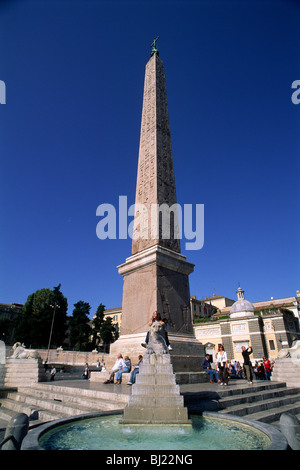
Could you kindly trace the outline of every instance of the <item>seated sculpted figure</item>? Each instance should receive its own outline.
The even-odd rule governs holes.
[[[149,328],[149,340],[147,346],[146,354],[167,354],[168,352],[168,348],[165,339],[165,333],[164,326],[163,322],[157,321],[153,321],[150,327]]]
[[[12,346],[13,353],[11,357],[13,359],[30,359],[34,358],[35,359],[39,358],[39,353],[35,350],[26,349],[24,345],[19,342],[17,342]]]

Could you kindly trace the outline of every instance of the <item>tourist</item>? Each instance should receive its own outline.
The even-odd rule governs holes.
[[[117,356],[117,359],[113,367],[110,372],[109,378],[103,384],[114,383],[114,374],[119,370],[125,367],[125,363],[123,359],[122,354],[119,353]]]
[[[259,366],[258,361],[255,361],[254,367],[253,369],[254,375],[255,373],[256,380],[259,380]]]
[[[244,370],[239,361],[237,363],[237,375],[239,379],[243,379],[244,377]]]
[[[259,364],[258,369],[258,376],[259,380],[264,380],[266,379],[265,374],[264,366],[262,360]]]
[[[248,383],[248,384],[252,384],[253,378],[252,364],[250,358],[250,356],[253,352],[253,350],[251,346],[248,346],[247,350],[245,346],[242,346],[242,354],[244,361],[244,367],[246,376]]]
[[[56,374],[56,369],[53,365],[50,372],[50,381],[53,381]]]
[[[202,361],[201,365],[204,371],[205,372],[209,375],[210,379],[210,383],[213,383],[214,381],[213,379],[214,377],[219,384],[221,382],[219,378],[219,376],[216,370],[212,369],[211,366],[210,355],[208,354],[207,353],[205,357]]]
[[[124,360],[125,366],[124,366],[116,372],[116,384],[121,384],[122,379],[122,375],[123,373],[127,373],[131,371],[131,361],[129,357],[127,356],[125,356]]]
[[[133,369],[130,376],[129,383],[128,381],[127,385],[131,385],[135,383],[136,377],[136,376],[139,372],[139,368],[142,363],[143,356],[141,355],[139,355],[138,358],[138,363],[133,365]]]
[[[218,367],[219,376],[221,385],[228,385],[229,373],[228,375],[227,364],[227,354],[222,344],[218,344],[218,351],[216,356],[216,360]]]
[[[265,375],[265,378],[266,380],[270,380],[271,374],[271,364],[270,360],[265,357],[263,357],[263,363]]]
[[[44,366],[45,373],[47,373],[48,369],[48,363],[47,359],[46,359],[43,364]]]
[[[238,378],[237,375],[236,369],[234,364],[231,363],[229,366],[230,379],[231,378],[236,379]]]
[[[168,320],[169,319],[165,318],[161,321],[163,321],[165,328],[165,339],[167,346],[169,350],[172,350],[172,348],[169,342],[168,335],[168,328],[169,330]]]
[[[84,370],[82,375],[85,380],[89,379],[90,371],[88,366],[88,362],[87,364],[86,362]]]

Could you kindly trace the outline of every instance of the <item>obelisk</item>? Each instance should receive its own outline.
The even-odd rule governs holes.
[[[117,268],[124,279],[120,336],[117,342],[111,345],[111,351],[133,354],[142,353],[141,343],[145,338],[149,322],[154,311],[159,311],[162,318],[168,318],[169,336],[173,346],[178,342],[182,344],[188,339],[194,339],[190,308],[189,275],[195,267],[180,252],[180,242],[178,230],[178,221],[176,192],[170,131],[164,65],[159,56],[155,40],[152,46],[151,57],[146,65],[145,74],[136,191],[134,226],[132,246],[132,256],[126,259],[126,262]]]

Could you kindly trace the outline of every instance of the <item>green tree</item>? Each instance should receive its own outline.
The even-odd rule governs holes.
[[[34,293],[29,295],[23,309],[22,313],[17,320],[15,335],[16,341],[22,342],[28,347],[33,347],[40,348],[47,347],[49,342],[51,326],[53,320],[53,328],[51,342],[51,347],[56,347],[61,345],[65,339],[66,331],[66,318],[68,305],[66,299],[60,290],[61,283],[52,290],[45,288],[38,290]],[[54,306],[56,306],[54,316]]]
[[[102,324],[104,320],[104,316],[105,306],[101,302],[97,309],[96,313],[93,318],[92,324],[93,328],[92,333],[93,336],[92,341],[92,348],[94,349],[98,344],[100,340],[100,332]]]
[[[11,328],[11,324],[12,322],[8,319],[10,318],[3,317],[5,318],[0,318],[0,340],[3,340],[5,343],[8,336]]]
[[[115,340],[115,331],[116,331],[115,327],[112,323],[112,319],[111,317],[107,317],[105,321],[103,322],[101,327],[100,330],[100,335],[103,342],[105,351],[108,352],[110,343],[114,342]]]
[[[90,307],[89,303],[82,301],[78,301],[74,306],[73,315],[70,320],[70,343],[72,348],[79,351],[83,350],[87,350],[91,348],[90,338],[91,332],[91,328],[89,324],[89,317]]]

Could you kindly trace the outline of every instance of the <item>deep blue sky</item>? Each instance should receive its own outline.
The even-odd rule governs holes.
[[[121,307],[123,281],[116,268],[131,254],[131,240],[99,240],[96,236],[96,208],[103,203],[118,204],[119,195],[127,195],[129,204],[134,203],[144,76],[153,38],[159,34],[158,49],[165,66],[178,203],[205,204],[205,241],[203,249],[198,251],[182,251],[196,267],[190,278],[191,294],[201,298],[215,293],[235,299],[238,282],[245,290],[247,300],[257,301],[294,295],[300,287],[299,156],[300,107],[291,102],[291,83],[300,78],[300,2],[285,0],[129,1],[82,1],[78,0],[26,1],[0,2],[0,79],[6,82],[8,104],[0,106],[0,222],[0,303],[25,302],[28,295],[38,289],[62,284],[62,291],[68,299],[70,314],[77,300],[89,302],[93,313],[101,301],[108,308]]]

